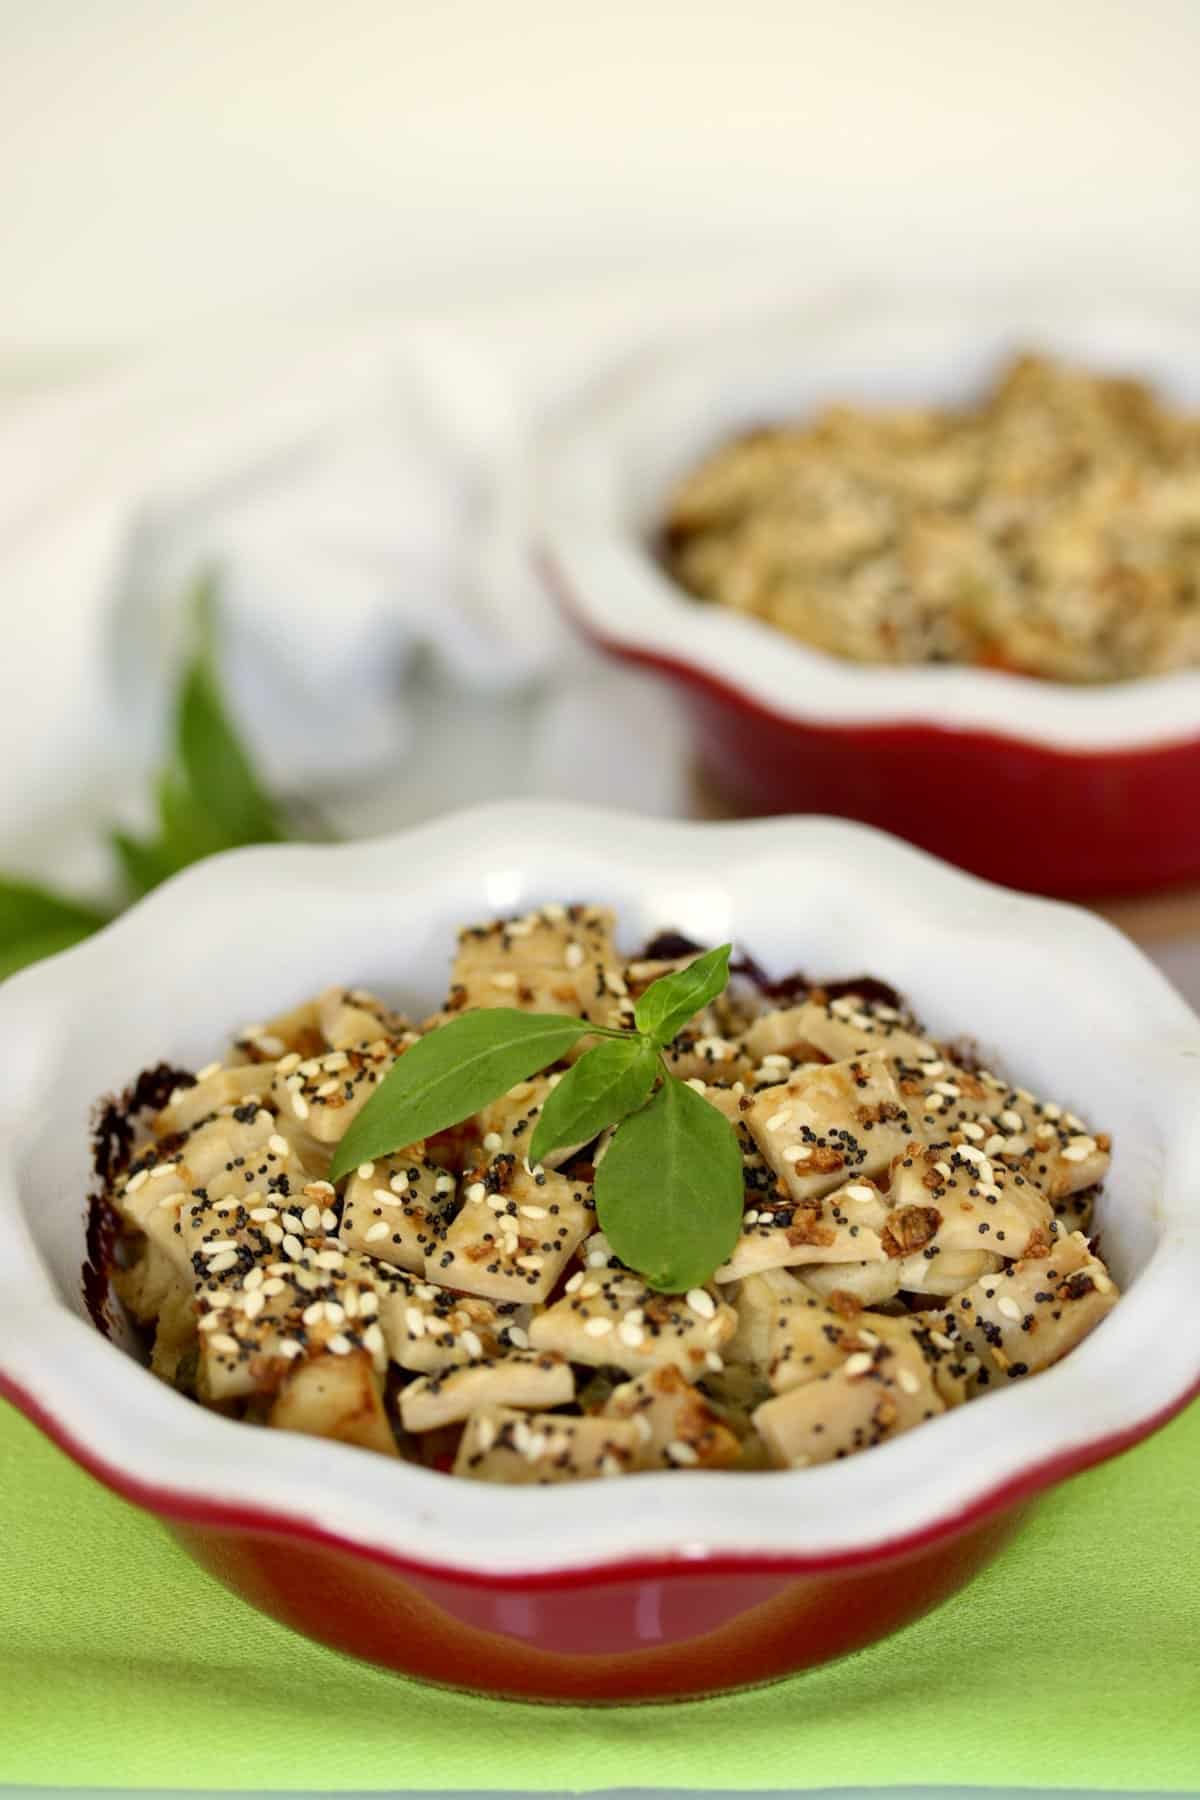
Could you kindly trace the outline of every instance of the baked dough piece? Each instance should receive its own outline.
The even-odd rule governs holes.
[[[540,1410],[569,1403],[575,1396],[575,1379],[569,1363],[548,1352],[513,1352],[489,1362],[470,1364],[415,1380],[403,1389],[400,1398],[401,1423],[410,1432],[433,1430],[465,1419],[478,1410],[496,1408]]]
[[[297,1362],[284,1377],[266,1419],[267,1426],[357,1445],[395,1458],[399,1453],[385,1407],[382,1379],[372,1355],[361,1348],[343,1356],[327,1352]]]
[[[690,1378],[722,1365],[721,1352],[736,1330],[736,1313],[710,1289],[693,1289],[686,1296],[658,1294],[632,1272],[587,1269],[570,1278],[563,1298],[534,1316],[528,1331],[533,1348],[554,1351],[573,1362],[595,1367],[614,1366],[635,1375],[663,1365],[674,1365]]]
[[[388,1265],[351,1253],[350,1266],[371,1282],[376,1296],[379,1321],[389,1356],[402,1368],[421,1374],[434,1373],[464,1364],[482,1362],[516,1348],[528,1348],[528,1339],[523,1327],[526,1311],[511,1306],[504,1309],[485,1298],[457,1293]]]
[[[796,1468],[833,1460],[876,1445],[946,1410],[924,1357],[913,1342],[881,1340],[849,1354],[838,1368],[785,1392],[759,1406],[753,1415],[755,1427],[765,1444],[773,1467]]]
[[[1021,1260],[1004,1273],[986,1276],[954,1299],[946,1311],[962,1344],[981,1360],[976,1385],[986,1386],[1031,1374],[1061,1359],[1099,1324],[1120,1297],[1114,1279],[1080,1233],[1067,1234],[1056,1228],[1046,1254]]]
[[[717,1270],[715,1279],[723,1283],[768,1269],[825,1263],[880,1262],[887,1260],[881,1233],[889,1214],[889,1202],[872,1181],[860,1177],[824,1195],[797,1204],[791,1197],[759,1199],[745,1211],[742,1233],[727,1263]]]
[[[454,1474],[470,1479],[515,1485],[544,1484],[625,1474],[635,1467],[642,1439],[635,1422],[598,1416],[574,1417],[560,1414],[528,1415],[512,1408],[493,1407],[476,1412],[467,1423],[454,1465]]]
[[[590,1184],[571,1182],[555,1173],[540,1169],[535,1174],[510,1154],[502,1154],[464,1178],[464,1205],[425,1258],[427,1277],[469,1293],[523,1303],[545,1300],[580,1243],[595,1227]]]
[[[938,1055],[932,1042],[916,1034],[909,1017],[898,1009],[852,993],[832,999],[809,998],[797,1006],[769,1011],[749,1026],[742,1040],[748,1054],[758,1063],[768,1054],[784,1054],[794,1062],[840,1062],[878,1050],[912,1062]]]
[[[606,1418],[634,1421],[640,1439],[636,1465],[639,1469],[683,1467],[728,1468],[739,1462],[742,1453],[740,1440],[722,1422],[708,1400],[672,1365],[664,1365],[616,1388],[603,1410]]]
[[[453,1201],[457,1185],[454,1176],[426,1158],[420,1145],[361,1166],[350,1179],[345,1190],[340,1235],[348,1248],[365,1252],[382,1261],[417,1274],[424,1274],[426,1259],[436,1251],[445,1213]]]
[[[627,1006],[627,990],[613,942],[614,916],[605,908],[550,905],[522,917],[466,928],[459,934],[448,1002],[450,1012],[479,1007],[507,1006],[535,1012],[572,1015],[603,1023],[622,1023],[622,1005]]]
[[[882,1229],[882,1243],[888,1256],[907,1259],[919,1254],[934,1262],[940,1252],[970,1253],[984,1249],[1006,1259],[1017,1259],[1048,1243],[1053,1216],[1050,1204],[1028,1176],[968,1142],[927,1148],[913,1140],[892,1164],[890,1194],[892,1206]]]
[[[271,1095],[278,1115],[293,1135],[327,1148],[337,1143],[403,1051],[417,1041],[416,1033],[395,1037],[381,1037],[349,1049],[336,1049],[306,1060],[285,1055],[276,1066]]]
[[[792,1199],[799,1202],[815,1199],[851,1181],[883,1174],[909,1139],[908,1121],[886,1056],[879,1051],[855,1059],[801,1070],[784,1083],[758,1091],[742,1105],[742,1116],[758,1147]]]

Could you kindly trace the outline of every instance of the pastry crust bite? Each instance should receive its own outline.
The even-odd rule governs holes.
[[[615,918],[609,909],[551,904],[521,917],[468,927],[460,932],[447,1005],[451,1013],[472,1008],[506,1006],[534,1012],[572,1015],[603,1023],[620,1023],[622,1006],[628,1006],[628,994],[613,940]]]
[[[541,1168],[534,1174],[511,1154],[501,1153],[485,1166],[469,1172],[463,1184],[463,1205],[426,1258],[426,1274],[433,1279],[465,1292],[523,1303],[545,1300],[580,1243],[595,1227],[590,1185],[573,1182]]]
[[[396,1267],[423,1275],[427,1259],[437,1251],[447,1211],[452,1207],[456,1191],[455,1177],[426,1158],[420,1146],[361,1165],[347,1183],[342,1207],[341,1236],[347,1248],[362,1251]]]
[[[935,1388],[927,1364],[917,1348],[909,1343],[883,1342],[850,1353],[836,1369],[790,1389],[757,1408],[753,1421],[767,1448],[773,1467],[796,1468],[837,1459],[876,1445],[941,1413],[945,1405]]]
[[[604,1417],[634,1422],[640,1442],[635,1465],[639,1468],[732,1468],[741,1458],[741,1444],[737,1436],[725,1426],[708,1400],[669,1363],[616,1388],[604,1409]]]
[[[618,1476],[635,1470],[642,1439],[634,1421],[595,1416],[573,1417],[557,1414],[529,1414],[496,1406],[474,1413],[467,1424],[454,1465],[454,1474],[469,1479],[514,1485],[551,1484],[567,1481]]]
[[[529,1330],[531,1344],[538,1349],[552,1350],[574,1362],[593,1367],[616,1367],[635,1375],[668,1364],[689,1376],[699,1376],[708,1368],[721,1367],[721,1352],[736,1332],[736,1314],[709,1288],[691,1290],[686,1296],[658,1294],[630,1271],[586,1270],[572,1277],[562,1298],[535,1316]]]
[[[337,1143],[403,1051],[417,1041],[415,1033],[396,1038],[379,1037],[364,1045],[330,1051],[319,1057],[304,1059],[286,1056],[277,1063],[272,1088],[272,1101],[281,1119],[292,1133],[317,1146],[329,1147]]]
[[[947,1310],[964,1345],[979,1358],[978,1384],[1005,1383],[1045,1368],[1058,1361],[1099,1324],[1118,1299],[1116,1285],[1081,1233],[1067,1234],[1057,1230],[1046,1253],[1020,1261],[1003,1273],[985,1276],[959,1295]]]
[[[400,1399],[401,1420],[406,1430],[416,1433],[440,1428],[469,1418],[475,1411],[499,1408],[529,1410],[547,1409],[571,1402],[575,1396],[575,1379],[569,1362],[548,1352],[526,1352],[513,1352],[488,1362],[474,1363],[417,1379],[403,1388]]]
[[[988,1251],[1006,1259],[1018,1259],[1047,1243],[1054,1216],[1048,1200],[1020,1168],[1014,1169],[998,1157],[994,1161],[973,1143],[927,1147],[913,1140],[892,1164],[889,1198],[893,1202],[881,1235],[886,1255],[906,1259],[917,1253],[961,1252]]]
[[[883,1174],[909,1138],[908,1120],[885,1054],[874,1052],[847,1061],[801,1070],[784,1083],[758,1091],[743,1108],[743,1117],[760,1151],[794,1202],[814,1200],[849,1182]]]

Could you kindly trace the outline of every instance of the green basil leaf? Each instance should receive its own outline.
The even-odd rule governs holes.
[[[650,1102],[620,1125],[596,1173],[594,1188],[599,1223],[617,1256],[656,1289],[675,1293],[706,1282],[730,1255],[741,1231],[744,1200],[743,1160],[734,1131],[721,1114],[686,1083],[668,1077]]]
[[[139,839],[122,830],[113,830],[109,837],[110,846],[116,858],[127,886],[137,898],[143,897],[176,872],[178,865],[171,858],[161,842],[150,839]]]
[[[601,1043],[587,1052],[548,1094],[527,1151],[531,1164],[541,1162],[546,1154],[564,1146],[584,1144],[643,1104],[655,1083],[659,1067],[657,1049],[650,1041],[630,1035]]]
[[[221,839],[224,847],[285,840],[286,834],[272,801],[261,786],[245,748],[227,713],[220,692],[214,653],[215,625],[215,597],[212,577],[204,577],[194,597],[197,647],[183,677],[177,703],[176,740],[179,768],[193,813],[210,835]]]
[[[593,1028],[585,1021],[560,1015],[530,1014],[506,1007],[467,1012],[429,1033],[401,1055],[347,1131],[335,1153],[329,1176],[334,1182],[365,1161],[391,1153],[463,1121],[514,1086],[556,1061]]]
[[[650,986],[636,1003],[635,1018],[638,1029],[663,1046],[667,1045],[688,1022],[724,988],[728,980],[728,966],[732,945],[726,944],[699,956],[683,970],[661,977]]]
[[[111,915],[104,911],[32,883],[0,879],[0,980],[20,969],[85,939],[107,923]]]

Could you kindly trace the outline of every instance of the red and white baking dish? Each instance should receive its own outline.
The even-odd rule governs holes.
[[[812,819],[733,825],[670,824],[575,808],[511,805],[454,816],[386,841],[331,848],[267,848],[222,857],[178,877],[92,941],[0,986],[0,1226],[0,1389],[85,1469],[166,1524],[205,1567],[264,1611],[333,1646],[423,1678],[504,1694],[591,1702],[689,1696],[777,1677],[869,1643],[938,1603],[996,1553],[1044,1489],[1140,1440],[1183,1406],[1200,1384],[1200,1024],[1138,950],[1093,916],[984,885],[863,827]],[[1098,1216],[1105,1252],[1126,1293],[1099,1329],[1059,1366],[841,1464],[785,1473],[667,1473],[541,1489],[472,1484],[335,1443],[245,1426],[194,1406],[142,1368],[118,1330],[107,1340],[90,1321],[81,1293],[91,1105],[161,1058],[187,1066],[206,1062],[240,1020],[286,1007],[328,980],[365,982],[419,1012],[440,1002],[456,925],[557,897],[613,903],[629,946],[670,925],[701,941],[739,940],[775,975],[800,967],[828,976],[878,972],[908,994],[937,1034],[975,1033],[989,1058],[1113,1132],[1116,1155]]]
[[[1016,349],[1046,349],[1096,368],[1146,376],[1180,405],[1200,410],[1200,331],[1193,321],[1131,302],[1121,310],[1079,294],[1067,304],[1018,294],[992,300],[859,302],[801,308],[694,337],[640,359],[584,393],[550,426],[540,447],[535,539],[538,558],[565,611],[597,646],[667,677],[686,701],[702,763],[736,804],[751,812],[812,811],[839,814],[888,829],[975,872],[1032,891],[1075,896],[1135,891],[1200,878],[1200,670],[1087,688],[974,667],[885,668],[851,664],[810,648],[756,618],[696,602],[675,584],[656,557],[655,539],[664,499],[675,480],[726,438],[754,426],[799,419],[826,402],[936,404],[966,401]]]

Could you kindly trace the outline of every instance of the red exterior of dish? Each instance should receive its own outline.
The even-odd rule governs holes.
[[[907,1537],[833,1555],[697,1554],[505,1575],[447,1568],[372,1548],[295,1517],[146,1485],[84,1447],[24,1388],[0,1375],[0,1394],[12,1401],[74,1460],[125,1498],[162,1518],[201,1565],[260,1610],[335,1648],[419,1678],[478,1691],[545,1700],[592,1702],[685,1698],[778,1678],[861,1647],[914,1620],[954,1592],[1004,1545],[1040,1491],[1140,1441],[1176,1414],[1200,1391],[1197,1382],[1168,1407],[1121,1432],[1026,1469],[964,1511],[938,1517]]]
[[[665,657],[600,633],[575,605],[555,568],[548,575],[564,609],[590,640],[613,655],[664,674],[679,688],[693,721],[700,760],[719,788],[738,808],[755,815],[804,812],[841,816],[885,829],[960,867],[1004,885],[1063,898],[1128,894],[1200,879],[1200,736],[1149,749],[1071,752],[1017,737],[908,724],[840,726],[790,720],[681,659]]]
[[[680,1699],[768,1681],[861,1647],[918,1617],[955,1591],[1008,1540],[1024,1509],[1014,1507],[968,1531],[879,1564],[818,1574],[719,1570],[676,1564],[653,1575],[616,1573],[603,1583],[564,1576],[560,1585],[513,1591],[473,1585],[470,1580],[391,1569],[338,1551],[267,1534],[222,1534],[175,1525],[175,1533],[204,1567],[259,1608],[335,1648],[434,1682],[518,1698],[595,1703]]]

